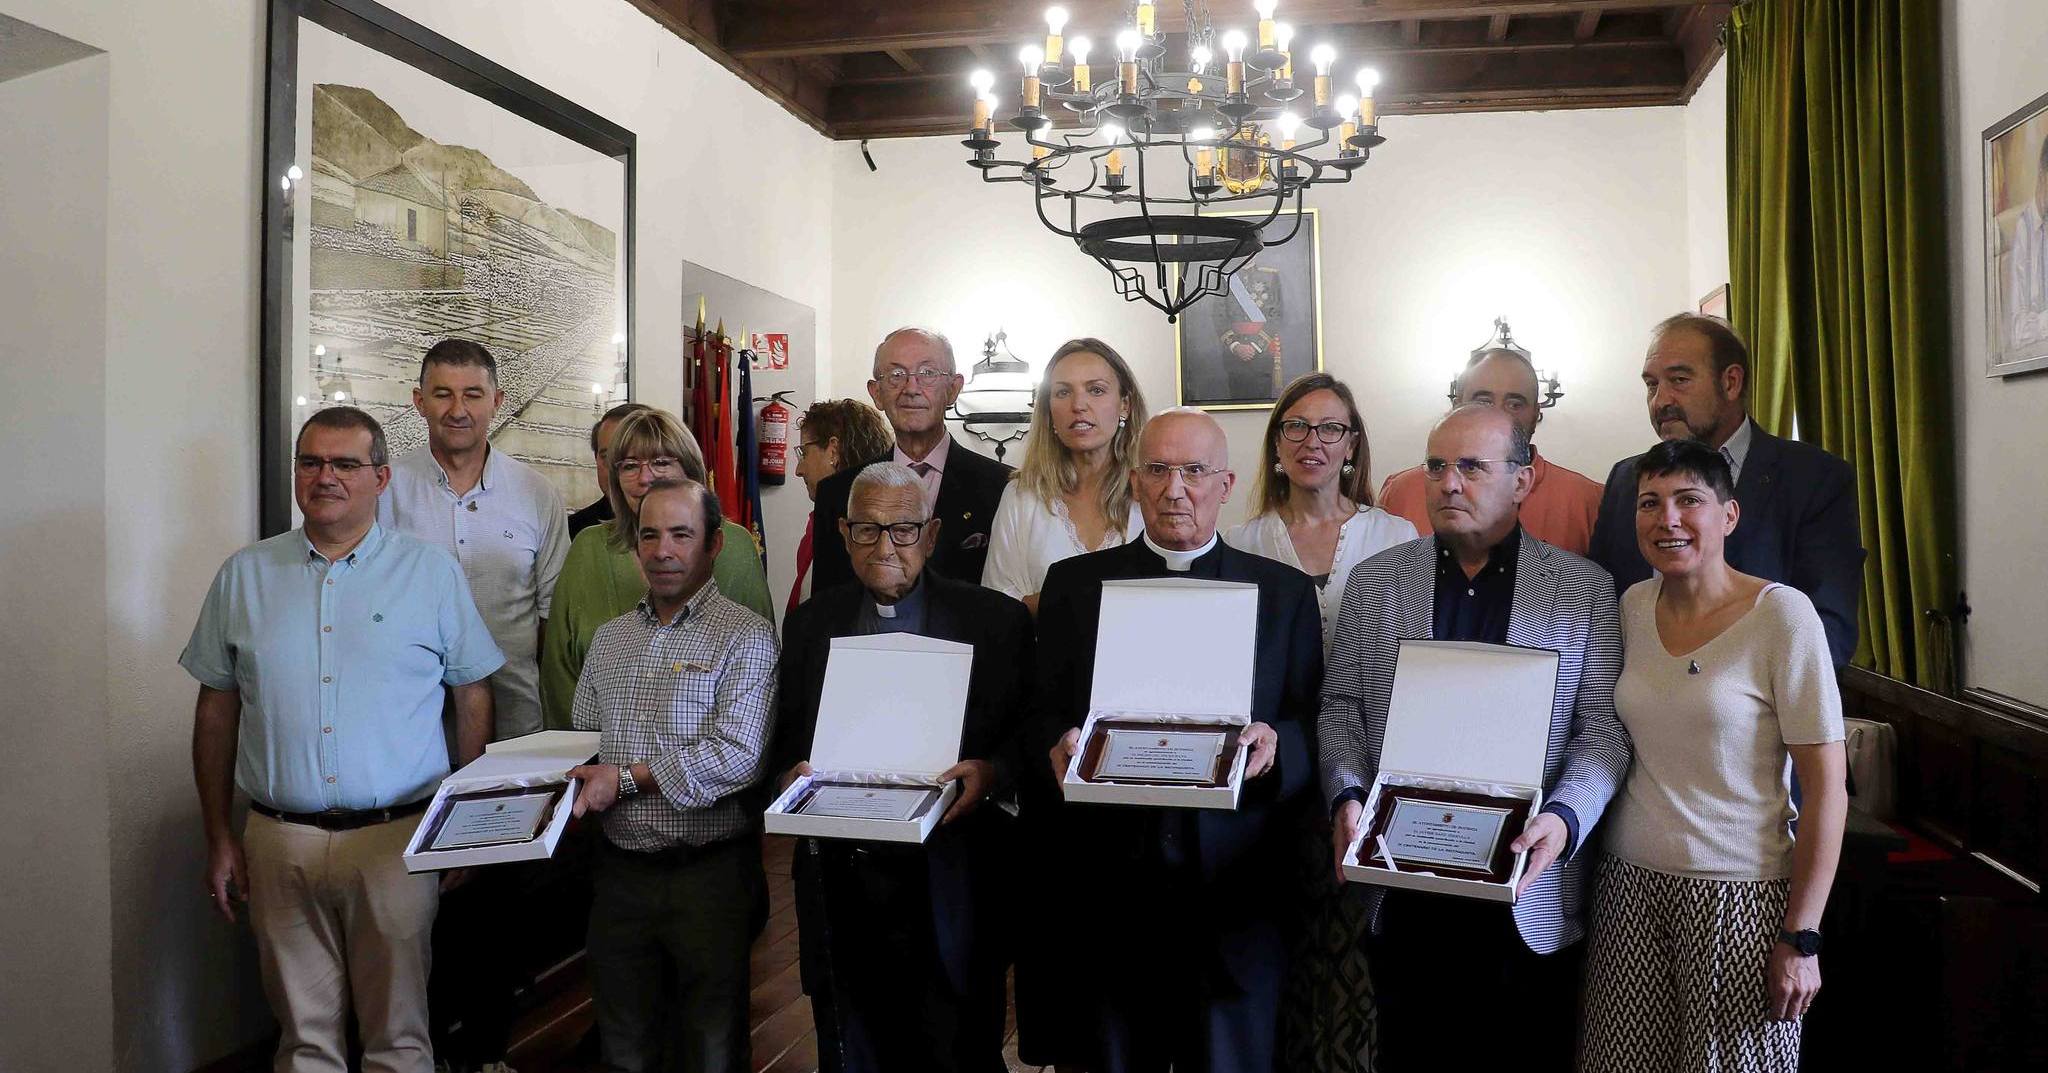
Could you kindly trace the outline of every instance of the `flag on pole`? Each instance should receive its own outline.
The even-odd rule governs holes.
[[[736,520],[752,534],[757,552],[765,569],[765,533],[761,500],[759,458],[752,400],[751,364],[747,351],[741,350],[735,355],[737,387],[737,436],[735,445],[739,476],[739,486],[735,510]],[[743,332],[738,338],[746,339]]]

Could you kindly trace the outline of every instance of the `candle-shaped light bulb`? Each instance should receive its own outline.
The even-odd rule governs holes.
[[[1138,91],[1138,73],[1136,59],[1136,54],[1142,39],[1140,33],[1134,29],[1127,29],[1119,33],[1116,39],[1119,61],[1119,77],[1122,93],[1127,96],[1135,96]]]
[[[1375,68],[1366,67],[1359,70],[1356,76],[1356,82],[1360,91],[1360,105],[1359,126],[1364,127],[1377,127],[1377,113],[1375,97],[1376,88],[1381,81],[1379,72]]]
[[[978,132],[990,129],[993,106],[992,89],[995,81],[993,73],[985,69],[977,69],[969,77],[970,86],[974,92],[971,130]]]
[[[1275,126],[1281,137],[1281,149],[1291,149],[1295,143],[1295,139],[1301,125],[1301,119],[1290,111],[1280,113],[1274,120]]]
[[[590,384],[592,395],[601,396],[606,394],[605,386],[599,382],[594,381]]]
[[[1195,74],[1202,74],[1213,57],[1213,53],[1207,46],[1198,45],[1190,50],[1191,71]]]
[[[1328,106],[1330,102],[1331,86],[1330,69],[1335,59],[1335,49],[1327,43],[1320,43],[1311,50],[1311,59],[1316,71],[1314,82],[1313,100],[1316,107],[1321,108]]]
[[[1244,89],[1244,68],[1243,54],[1248,42],[1245,34],[1238,30],[1232,29],[1225,32],[1221,40],[1227,58],[1226,77],[1226,91],[1231,95],[1241,94]]]
[[[1276,69],[1278,79],[1284,83],[1291,83],[1293,76],[1292,69],[1291,44],[1295,29],[1288,23],[1276,23],[1274,30],[1274,43],[1272,47],[1281,55],[1282,60]]]
[[[1215,129],[1206,126],[1193,129],[1189,134],[1190,141],[1198,143],[1196,153],[1196,168],[1198,179],[1206,180],[1215,170],[1216,153],[1213,147],[1216,136]]]
[[[1273,18],[1277,5],[1277,0],[1254,0],[1253,6],[1259,17],[1257,30],[1260,49],[1272,49],[1276,47],[1276,28]]]
[[[1138,34],[1150,36],[1156,33],[1156,16],[1155,5],[1147,0],[1140,0],[1135,9],[1135,21]]]
[[[1343,121],[1338,137],[1340,143],[1347,141],[1356,133],[1355,114],[1359,103],[1357,98],[1347,95],[1337,99],[1334,110]]]
[[[993,89],[995,82],[995,75],[987,69],[976,69],[969,77],[970,87],[979,95],[988,93]]]
[[[1068,20],[1068,12],[1063,7],[1053,6],[1044,13],[1048,31],[1044,53],[1046,62],[1057,65],[1061,62],[1063,30]]]
[[[1087,62],[1087,57],[1092,48],[1092,42],[1086,37],[1077,37],[1067,45],[1073,61],[1073,85],[1076,93],[1087,93],[1091,88],[1091,75]]]
[[[1114,124],[1105,124],[1100,130],[1105,141],[1112,147],[1105,158],[1105,168],[1112,182],[1120,182],[1124,171],[1119,145],[1124,137],[1124,129]]]
[[[1035,45],[1028,45],[1019,50],[1018,57],[1024,73],[1022,84],[1022,95],[1023,107],[1027,109],[1035,109],[1039,106],[1040,96],[1040,82],[1038,74],[1044,60],[1044,52]]]

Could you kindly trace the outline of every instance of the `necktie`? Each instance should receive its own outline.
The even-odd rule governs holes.
[[[933,471],[933,467],[928,463],[920,461],[911,463],[910,468],[921,478],[928,476]]]

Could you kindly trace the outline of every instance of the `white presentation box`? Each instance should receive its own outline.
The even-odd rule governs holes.
[[[423,815],[403,854],[408,872],[417,873],[551,857],[571,816],[581,780],[566,778],[569,769],[592,761],[599,751],[599,732],[547,730],[488,744],[484,755],[445,778]],[[449,804],[450,795],[541,786],[564,783],[567,789],[556,803],[539,836],[522,842],[428,851],[422,847]]]
[[[941,784],[937,778],[958,762],[974,652],[970,644],[901,633],[832,639],[809,760],[813,774],[799,777],[765,810],[764,827],[768,833],[918,844],[927,838],[958,795],[958,781]],[[832,784],[880,788],[924,788],[938,796],[908,820],[806,814],[794,811],[814,788]]]
[[[1366,799],[1359,835],[1347,852],[1343,872],[1349,880],[1513,904],[1528,854],[1516,853],[1504,882],[1437,874],[1422,866],[1398,861],[1396,871],[1379,864],[1370,838],[1385,787],[1408,787],[1526,801],[1532,818],[1543,806],[1542,780],[1559,664],[1556,651],[1475,642],[1403,640],[1400,645],[1379,771]],[[1500,837],[1510,840],[1522,833],[1519,826]],[[1361,856],[1376,857],[1373,864],[1362,863]]]
[[[1236,736],[1249,724],[1257,637],[1258,590],[1255,584],[1191,578],[1150,578],[1107,581],[1103,588],[1089,711],[1061,787],[1066,801],[1229,810],[1237,806],[1249,750],[1235,747]],[[1085,760],[1104,746],[1095,741],[1105,721],[1224,729],[1233,752],[1224,781],[1211,785],[1166,785],[1081,776]]]

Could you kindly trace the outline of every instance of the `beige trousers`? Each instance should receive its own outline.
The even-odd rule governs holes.
[[[417,817],[339,833],[250,813],[243,841],[250,883],[250,916],[257,940],[263,986],[283,1033],[274,1061],[275,1073],[346,1073],[346,1029],[351,1006],[360,1025],[364,1073],[432,1073],[427,1003],[431,932],[438,904],[438,874],[408,875],[401,857]]]

